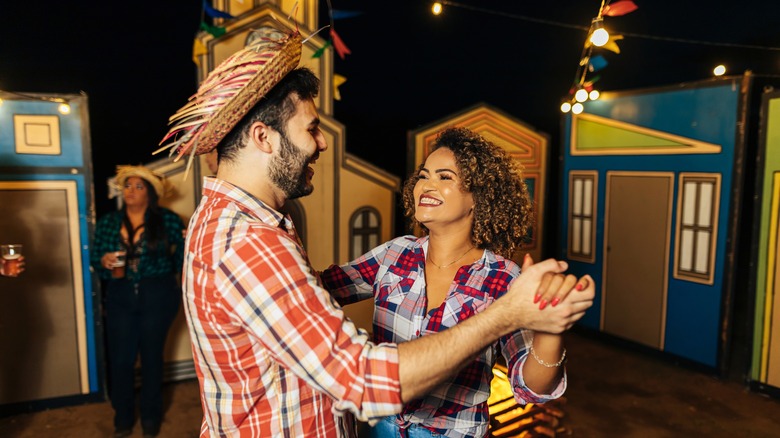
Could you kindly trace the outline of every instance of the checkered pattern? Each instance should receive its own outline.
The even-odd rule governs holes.
[[[424,271],[428,237],[403,236],[376,248],[353,262],[339,267],[333,266],[321,274],[322,282],[341,305],[370,298],[375,302],[373,333],[375,342],[404,342],[444,330],[483,310],[505,293],[509,285],[521,272],[515,263],[486,250],[480,260],[459,270],[443,304],[426,315],[427,302]],[[563,395],[566,385],[565,376],[551,395],[537,395],[523,383],[522,366],[527,356],[527,347],[532,339],[532,333],[525,330],[504,337],[485,351],[455,377],[439,386],[425,398],[412,401],[395,420],[402,426],[415,422],[437,433],[452,437],[486,436],[489,418],[487,400],[489,395],[492,370],[499,347],[507,362],[516,400],[521,403],[542,403]]]
[[[144,233],[141,238],[140,257],[136,273],[130,269],[126,270],[126,279],[134,280],[168,274],[178,274],[182,261],[184,244],[182,234],[184,226],[180,217],[171,210],[159,207],[162,216],[167,245],[163,244],[158,245],[154,248],[148,247]],[[119,210],[108,213],[99,219],[96,225],[90,256],[92,266],[101,279],[111,279],[111,271],[103,267],[100,262],[102,256],[106,253],[120,250],[120,234],[123,212]]]
[[[330,437],[345,434],[339,424],[340,414],[349,411],[362,420],[376,419],[401,411],[397,348],[392,345],[372,345],[364,331],[357,330],[322,287],[297,238],[291,221],[239,188],[213,178],[205,178],[203,198],[190,222],[185,258],[184,307],[189,326],[204,412],[201,436],[269,437],[273,436]]]

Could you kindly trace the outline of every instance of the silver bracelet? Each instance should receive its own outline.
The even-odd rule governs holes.
[[[532,345],[529,345],[529,349],[531,354],[536,361],[541,365],[549,368],[558,367],[562,365],[566,357],[566,350],[564,347],[561,357],[558,362],[554,363],[549,363],[543,360],[537,356],[534,350]]]

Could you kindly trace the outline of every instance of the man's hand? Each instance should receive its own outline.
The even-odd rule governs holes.
[[[524,328],[536,331],[552,333],[561,333],[569,328],[584,315],[585,311],[592,306],[595,295],[595,284],[589,275],[583,276],[578,282],[574,276],[566,276],[562,274],[568,267],[566,262],[549,259],[535,264],[528,258],[524,263],[522,273],[511,285],[505,296],[498,300],[517,330]],[[540,300],[535,300],[535,296],[545,284],[545,294],[552,290],[552,296],[560,298],[555,306],[540,306]],[[577,294],[569,294],[570,289],[582,288]]]

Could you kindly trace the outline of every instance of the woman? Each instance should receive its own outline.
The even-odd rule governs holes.
[[[341,305],[373,297],[375,301],[373,332],[375,342],[402,342],[443,330],[484,309],[506,292],[508,285],[520,274],[520,269],[510,258],[526,234],[531,220],[531,203],[519,169],[506,152],[466,128],[450,128],[441,132],[424,164],[405,184],[403,196],[406,215],[428,235],[424,237],[405,236],[390,241],[349,264],[330,268],[322,274],[323,283]],[[372,430],[373,436],[421,436],[482,437],[487,435],[489,418],[487,402],[492,372],[499,347],[506,360],[516,400],[521,403],[540,403],[559,397],[566,388],[563,366],[565,355],[561,336],[524,330],[504,338],[485,351],[450,381],[441,385],[427,396],[406,405],[402,413],[379,422]],[[559,304],[573,287],[578,290],[593,287],[589,276],[578,281],[572,275],[547,276],[535,299],[541,309]],[[523,266],[532,263],[527,256]]]
[[[136,358],[140,353],[142,382],[140,415],[144,436],[157,436],[162,421],[163,411],[161,391],[163,372],[163,350],[168,330],[178,310],[181,293],[178,279],[183,261],[183,222],[175,213],[158,205],[158,201],[164,194],[164,179],[143,166],[118,166],[116,180],[121,189],[124,202],[120,210],[107,214],[98,221],[91,256],[93,266],[105,283],[105,307],[108,350],[110,397],[115,413],[115,437],[130,436],[135,421],[134,388]]]

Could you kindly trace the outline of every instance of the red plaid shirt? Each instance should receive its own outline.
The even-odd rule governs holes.
[[[393,345],[373,345],[365,332],[357,330],[324,290],[297,238],[291,221],[239,188],[213,178],[206,178],[201,202],[190,221],[184,263],[184,307],[189,327],[204,413],[201,436],[274,437],[278,436],[331,437],[345,434],[338,424],[342,413],[349,411],[362,420],[376,419],[401,411],[397,348]]]
[[[321,276],[324,285],[341,304],[345,304],[371,298],[374,302],[373,336],[376,342],[406,342],[431,333],[440,332],[485,309],[508,290],[508,286],[521,274],[517,264],[486,250],[480,260],[459,269],[443,304],[426,314],[427,303],[424,271],[428,237],[403,236],[378,247],[349,264],[329,267]],[[487,400],[490,393],[490,382],[499,347],[506,360],[515,399],[520,403],[543,403],[562,395],[566,387],[566,374],[550,395],[538,395],[525,385],[522,372],[533,333],[521,330],[489,347],[452,379],[441,384],[425,397],[409,402],[395,421],[403,427],[415,423],[447,437],[481,437],[487,435],[489,418]]]

